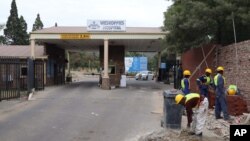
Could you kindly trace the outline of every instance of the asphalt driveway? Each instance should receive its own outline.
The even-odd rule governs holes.
[[[98,79],[89,77],[83,81],[56,87],[49,87],[42,91],[36,93],[33,97],[31,101],[4,101],[0,103],[0,141],[124,141],[137,140],[140,136],[162,128],[160,126],[160,121],[162,114],[162,107],[163,103],[162,98],[162,90],[165,89],[173,87],[172,86],[153,82],[155,81],[136,81],[133,79],[127,80],[127,88],[118,88],[110,90],[102,90],[97,85]]]

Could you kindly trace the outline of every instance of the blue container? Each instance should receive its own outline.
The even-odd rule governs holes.
[[[179,129],[181,128],[182,115],[184,107],[184,106],[175,103],[175,97],[178,93],[179,94],[183,92],[176,90],[166,90],[163,92],[164,100],[164,107],[163,122],[163,126],[164,128]]]

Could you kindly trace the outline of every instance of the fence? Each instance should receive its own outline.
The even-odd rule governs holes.
[[[30,89],[35,87],[37,91],[38,90],[43,90],[44,88],[44,62],[39,60],[34,61],[31,59],[24,59],[9,57],[0,57],[0,101],[2,100],[6,100],[16,98],[20,98],[21,94],[27,94],[30,90]]]

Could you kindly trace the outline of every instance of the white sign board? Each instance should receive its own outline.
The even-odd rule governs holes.
[[[88,20],[87,23],[87,31],[101,31],[118,32],[125,32],[126,30],[126,24],[125,20]]]

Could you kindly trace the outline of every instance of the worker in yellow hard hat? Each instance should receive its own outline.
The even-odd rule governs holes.
[[[186,95],[180,94],[176,95],[175,98],[176,104],[180,104],[184,106],[185,106],[187,113],[187,118],[188,122],[187,127],[189,128],[192,122],[191,130],[191,134],[196,134],[194,135],[202,136],[202,131],[205,124],[206,119],[208,110],[208,101],[206,97],[197,93],[190,93]]]
[[[209,87],[213,88],[213,79],[211,78],[212,70],[209,68],[208,67],[205,71],[205,74],[196,79],[197,84],[200,91],[200,94],[205,95],[203,96],[208,97],[208,93]]]
[[[229,86],[227,90],[227,94],[230,95],[240,95],[240,92],[237,86],[233,84],[229,85]]]
[[[184,76],[182,80],[181,81],[181,89],[184,95],[185,93],[185,95],[189,93],[190,93],[190,84],[189,77],[191,76],[191,72],[188,70],[184,70],[183,75]]]
[[[228,95],[235,95],[236,93],[237,92],[233,89],[228,89],[227,91]]]
[[[225,90],[225,77],[223,76],[224,70],[225,69],[221,66],[220,66],[218,67],[217,68],[217,75],[214,77],[215,91],[216,96],[215,101],[215,118],[218,119],[222,118],[221,115],[221,111],[223,112],[223,116],[224,120],[229,120],[230,118],[228,113],[227,106]]]

